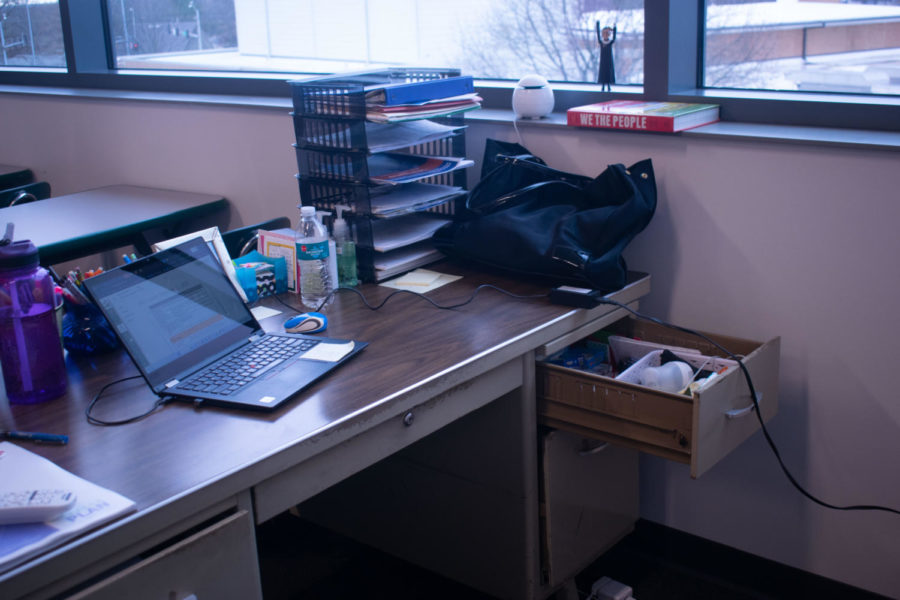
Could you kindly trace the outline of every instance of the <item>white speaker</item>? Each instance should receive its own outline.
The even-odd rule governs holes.
[[[545,77],[535,74],[529,74],[520,79],[513,92],[512,101],[512,108],[517,118],[525,118],[536,119],[548,115],[552,112],[555,101],[553,91]]]

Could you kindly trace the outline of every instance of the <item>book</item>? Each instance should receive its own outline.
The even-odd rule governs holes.
[[[76,497],[75,505],[57,518],[46,522],[0,525],[0,573],[20,564],[77,536],[135,510],[136,504],[124,496],[83,479],[40,456],[9,442],[0,442],[0,491],[14,491],[31,489],[63,489],[73,492]]]
[[[595,128],[665,132],[676,132],[719,121],[719,105],[670,102],[654,102],[615,100],[570,108],[567,112],[567,124],[571,126]]]
[[[291,292],[300,292],[297,284],[298,278],[298,273],[295,236],[293,232],[288,233],[271,231],[259,230],[258,235],[258,251],[265,256],[272,258],[284,257],[287,265],[287,290]]]
[[[467,75],[385,85],[366,92],[366,103],[387,106],[408,105],[417,104],[442,98],[474,93],[474,77]]]

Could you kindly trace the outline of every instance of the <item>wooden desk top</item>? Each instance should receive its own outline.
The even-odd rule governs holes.
[[[0,227],[9,222],[15,223],[15,239],[30,239],[38,247],[43,264],[51,264],[88,255],[107,249],[129,244],[132,237],[152,228],[168,226],[215,211],[225,206],[226,201],[222,196],[125,185],[117,185],[94,189],[0,209]]]
[[[438,310],[422,298],[400,293],[378,311],[368,310],[356,294],[342,291],[325,311],[329,319],[328,336],[369,341],[369,346],[359,355],[273,413],[265,414],[213,407],[197,409],[186,403],[171,403],[140,422],[114,427],[96,427],[85,422],[85,408],[104,384],[138,372],[124,352],[93,356],[68,356],[69,391],[66,396],[40,405],[12,406],[9,415],[0,414],[0,425],[16,430],[49,432],[70,435],[70,444],[61,447],[28,445],[28,449],[91,481],[121,493],[138,503],[138,516],[164,508],[174,500],[215,488],[215,495],[234,494],[257,484],[305,456],[314,456],[331,436],[349,436],[364,432],[369,424],[406,401],[423,402],[451,386],[466,383],[455,375],[518,358],[529,351],[614,309],[605,305],[589,311],[553,305],[545,298],[515,299],[492,289],[482,289],[471,303],[453,310]],[[490,283],[520,295],[546,294],[549,288],[468,270],[449,261],[434,268],[441,272],[463,275],[463,279],[428,293],[430,299],[445,306],[467,300],[479,284]],[[107,420],[121,419],[147,411],[156,399],[142,378],[111,386],[93,414]],[[368,283],[357,288],[375,305],[395,290]],[[292,313],[286,311],[263,321],[264,328],[277,330]],[[269,299],[267,304],[280,310],[285,307]],[[285,301],[296,302],[296,297],[286,294]],[[625,293],[622,302],[637,299]]]

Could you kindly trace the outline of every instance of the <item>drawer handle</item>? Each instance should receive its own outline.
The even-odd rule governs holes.
[[[743,417],[753,412],[755,408],[755,404],[751,404],[748,406],[743,408],[730,410],[725,412],[726,418],[730,419],[734,419]],[[756,394],[757,404],[761,404],[763,395],[761,392]]]
[[[587,448],[587,444],[585,444],[586,449],[578,451],[579,456],[588,456],[592,455],[597,454],[605,450],[609,447],[609,442],[603,442],[591,448]]]

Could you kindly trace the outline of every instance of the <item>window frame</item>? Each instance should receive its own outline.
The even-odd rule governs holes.
[[[888,131],[900,131],[900,96],[868,96],[828,93],[774,92],[768,91],[707,89],[702,86],[705,15],[705,0],[645,0],[644,84],[631,89],[602,93],[592,84],[554,84],[557,112],[570,107],[613,98],[719,103],[722,121]],[[68,68],[42,71],[18,69],[0,70],[0,85],[24,86],[237,96],[290,97],[290,90],[284,80],[300,76],[287,73],[256,74],[197,71],[147,73],[130,71],[118,71],[115,67],[105,0],[59,0]],[[476,83],[486,108],[509,108],[514,82],[481,80]]]

